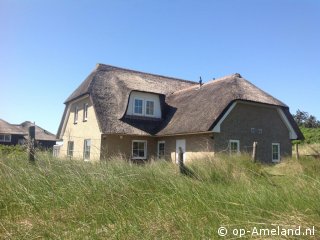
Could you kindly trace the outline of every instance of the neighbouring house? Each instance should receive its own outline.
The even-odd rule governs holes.
[[[0,120],[0,144],[7,145],[21,145],[25,144],[28,140],[29,139],[28,135],[29,127],[34,125],[34,124],[28,121],[26,121],[20,124],[11,124],[1,119]],[[46,148],[44,149],[52,148],[56,143],[56,136],[53,134],[36,125],[35,126],[35,143],[36,147],[41,148]]]
[[[291,140],[302,139],[303,136],[290,114],[288,106],[255,86],[238,74],[231,75],[204,83],[200,83],[120,68],[99,63],[94,70],[68,98],[65,102],[65,108],[58,131],[57,137],[64,142],[60,149],[60,156],[87,160],[106,159],[116,156],[137,161],[155,158],[164,158],[175,162],[180,148],[184,152],[183,157],[186,161],[206,155],[213,155],[219,152],[234,154],[245,152],[252,153],[253,141],[258,143],[256,153],[257,159],[263,162],[279,162],[282,157],[291,155],[292,148]]]

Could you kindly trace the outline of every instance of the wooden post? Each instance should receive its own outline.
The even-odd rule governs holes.
[[[30,126],[29,129],[29,144],[28,148],[29,152],[29,161],[33,163],[35,162],[35,151],[34,147],[35,141],[35,126]]]
[[[178,160],[179,167],[180,173],[184,173],[185,172],[184,169],[185,169],[184,167],[183,156],[183,152],[181,147],[179,147]]]
[[[254,141],[253,144],[252,159],[253,162],[256,162],[256,155],[258,142]]]
[[[295,155],[297,160],[299,160],[299,152],[298,143],[296,143],[295,146]]]

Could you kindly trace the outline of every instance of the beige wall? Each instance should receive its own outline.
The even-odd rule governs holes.
[[[113,135],[105,134],[102,138],[102,146],[101,159],[106,159],[120,156],[126,159],[131,159],[132,153],[132,141],[135,140],[146,140],[147,142],[147,158],[150,159],[155,157],[156,151],[156,139],[153,137],[134,136],[128,135]]]
[[[280,143],[281,156],[291,155],[291,142],[289,138],[289,131],[280,116],[275,107],[270,107],[262,105],[258,105],[243,103],[238,103],[235,107],[221,124],[221,132],[214,135],[215,147],[215,152],[229,152],[228,145],[230,139],[235,140],[240,140],[240,151],[245,152],[252,153],[252,148],[254,140],[258,142],[257,151],[257,159],[264,162],[272,162],[272,143]],[[255,133],[251,133],[251,128],[255,128]],[[262,134],[258,134],[258,129],[262,129]]]
[[[96,116],[92,103],[89,97],[86,97],[70,104],[68,113],[69,113],[66,117],[65,127],[63,130],[63,145],[60,151],[60,157],[66,157],[67,151],[68,141],[74,141],[74,153],[73,158],[78,159],[83,159],[84,143],[84,139],[91,139],[90,160],[99,160],[100,158],[101,135]],[[89,103],[88,112],[88,116],[86,121],[83,120],[84,108],[85,103]],[[77,105],[79,109],[78,114],[78,122],[75,124],[74,122],[75,108]]]
[[[147,140],[147,157],[150,161],[151,158],[157,158],[157,145],[158,141],[165,141],[165,159],[175,162],[176,160],[176,139],[186,139],[186,162],[196,158],[199,158],[204,156],[213,155],[213,141],[211,137],[212,133],[207,134],[187,135],[178,136],[158,137],[143,137],[139,136],[117,135],[103,135],[102,140],[102,158],[110,158],[120,156],[124,157],[126,159],[130,159],[132,154],[132,140]]]

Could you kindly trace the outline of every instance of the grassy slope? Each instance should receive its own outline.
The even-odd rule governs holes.
[[[211,239],[217,238],[217,229],[222,225],[232,228],[271,227],[271,223],[287,227],[301,225],[302,228],[314,226],[320,230],[320,165],[316,160],[304,159],[299,161],[289,160],[274,166],[264,166],[253,164],[245,157],[203,161],[191,166],[197,178],[181,176],[175,166],[169,163],[161,162],[140,166],[119,162],[93,164],[78,162],[53,160],[45,156],[34,165],[29,164],[23,155],[17,158],[13,156],[0,159],[0,239],[31,239],[36,238],[59,239]]]

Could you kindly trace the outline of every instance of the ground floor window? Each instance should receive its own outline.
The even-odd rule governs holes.
[[[278,143],[272,143],[272,162],[279,162],[280,160],[280,144]]]
[[[146,159],[147,155],[147,141],[143,140],[133,140],[132,143],[132,158],[135,159]]]
[[[0,137],[0,142],[11,142],[11,135],[7,134],[1,134]]]
[[[165,157],[165,141],[158,141],[158,158],[160,159]]]
[[[69,157],[73,157],[74,147],[74,142],[72,141],[68,141],[67,150],[67,156]]]
[[[238,140],[229,140],[229,153],[232,154],[236,154],[240,152],[240,141]]]
[[[85,139],[84,142],[84,160],[90,160],[90,156],[91,140],[89,139]]]

